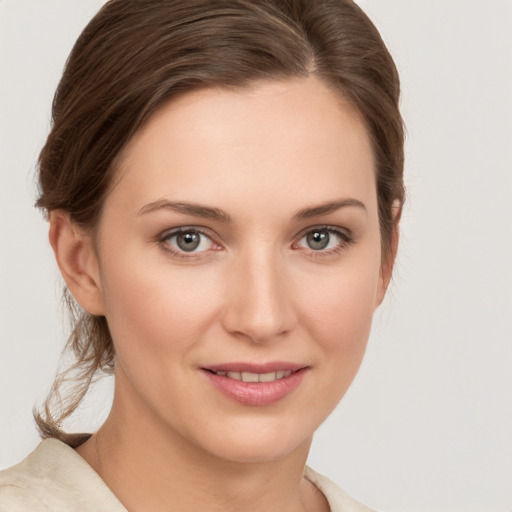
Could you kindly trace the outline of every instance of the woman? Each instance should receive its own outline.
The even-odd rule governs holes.
[[[54,101],[52,130],[40,156],[40,196],[37,204],[49,215],[51,244],[78,316],[68,344],[75,354],[79,381],[71,394],[59,396],[60,386],[71,373],[59,375],[43,412],[35,417],[44,441],[23,463],[0,474],[0,510],[249,510],[368,510],[305,465],[312,435],[337,404],[354,378],[363,356],[373,313],[383,299],[390,278],[398,241],[398,224],[403,198],[403,131],[398,107],[399,85],[395,67],[375,28],[355,4],[348,1],[164,1],[111,0],[89,24],[74,46]],[[70,435],[61,430],[62,421],[76,409],[93,378],[101,371],[115,371],[115,393],[111,414],[94,435]]]

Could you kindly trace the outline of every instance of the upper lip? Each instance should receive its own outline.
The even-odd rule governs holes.
[[[290,371],[294,372],[307,367],[305,364],[280,361],[274,361],[260,364],[258,364],[251,362],[233,362],[204,366],[201,368],[207,370],[214,372],[247,372],[251,373],[262,374],[279,371]]]

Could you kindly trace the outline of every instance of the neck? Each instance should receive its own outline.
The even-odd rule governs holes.
[[[293,452],[276,460],[252,461],[226,460],[206,451],[150,414],[141,414],[141,410],[133,409],[116,395],[111,414],[101,429],[76,451],[92,466],[127,509],[131,512],[156,512],[172,510],[183,512],[202,510],[268,512],[304,511],[328,509],[325,499],[318,490],[303,478],[303,472],[311,441],[309,438]]]

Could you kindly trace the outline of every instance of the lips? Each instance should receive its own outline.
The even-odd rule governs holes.
[[[282,400],[295,391],[302,381],[308,367],[304,365],[284,362],[274,362],[266,364],[258,365],[250,363],[230,363],[202,368],[203,373],[207,376],[211,384],[226,397],[244,405],[261,406],[274,404]]]
[[[295,363],[283,361],[272,361],[274,362],[262,363],[260,364],[244,362],[233,362],[215,365],[209,365],[204,367],[204,369],[214,372],[247,372],[261,374],[280,371],[287,371],[294,372],[308,366],[305,364]]]
[[[289,376],[293,372],[290,370],[280,370],[273,372],[259,373],[247,372],[223,371],[213,372],[217,375],[222,376],[226,376],[232,379],[245,382],[272,382]]]

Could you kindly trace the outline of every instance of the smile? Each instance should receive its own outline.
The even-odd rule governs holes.
[[[293,393],[299,387],[311,367],[299,364],[274,362],[266,364],[240,363],[229,363],[206,368],[201,368],[211,385],[226,398],[247,406],[269,406],[281,401]]]
[[[292,371],[290,370],[278,370],[278,371],[263,373],[242,372],[232,371],[222,371],[212,372],[220,376],[225,376],[232,379],[249,383],[254,383],[261,382],[265,383],[272,382],[282,379],[291,375]]]

